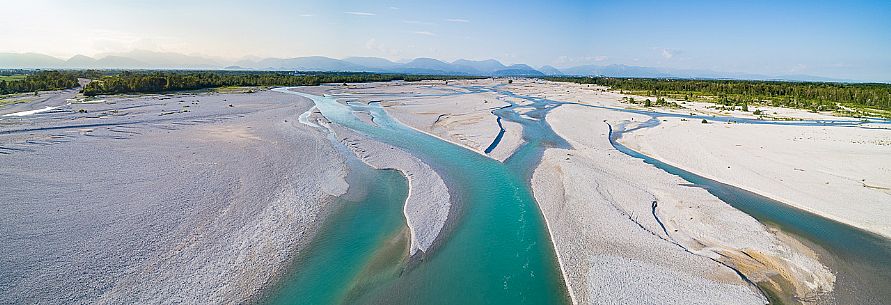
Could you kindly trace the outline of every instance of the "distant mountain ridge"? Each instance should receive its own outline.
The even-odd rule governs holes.
[[[527,65],[523,64],[515,64],[494,72],[494,76],[545,76],[545,74]]]
[[[564,72],[563,72],[558,69],[554,67],[549,65],[541,66],[538,70],[548,76],[557,76],[564,75]]]
[[[451,63],[454,65],[469,67],[477,70],[484,73],[492,73],[496,71],[508,68],[500,62],[494,59],[475,61],[471,60],[460,59]]]
[[[818,81],[852,82],[846,80],[804,75],[788,75],[770,76],[754,74],[718,72],[706,70],[693,70],[630,66],[617,64],[600,66],[596,65],[585,65],[562,68],[543,66],[537,69],[524,64],[505,65],[495,59],[481,60],[458,59],[450,63],[431,58],[417,58],[404,63],[394,62],[387,59],[375,57],[352,57],[337,59],[321,56],[315,56],[288,58],[248,58],[236,61],[226,61],[176,53],[137,50],[129,52],[105,54],[96,58],[80,55],[76,55],[66,60],[38,53],[0,53],[0,68],[21,69],[148,69],[235,70],[279,70],[392,73],[482,76],[526,76],[531,77],[554,76],[597,76],[620,77],[663,78],[744,79],[765,80]]]
[[[347,71],[347,72],[368,70],[368,68],[341,60],[319,56],[312,56],[308,57],[286,58],[269,58],[260,60],[252,64],[240,64],[244,67],[262,70],[302,70],[307,71],[311,70],[316,71]]]

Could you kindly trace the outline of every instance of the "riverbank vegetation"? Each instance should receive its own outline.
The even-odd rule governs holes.
[[[15,75],[0,75],[0,81],[8,81],[6,82],[13,81],[21,80],[27,77],[23,74],[17,74]]]
[[[406,81],[433,80],[444,80],[469,77],[429,75],[387,74],[364,73],[316,72],[307,73],[285,72],[224,71],[141,71],[135,72],[126,71],[115,74],[106,75],[90,83],[84,88],[83,93],[88,96],[110,94],[133,93],[156,93],[161,92],[229,87],[268,86],[314,86],[326,83],[346,83],[375,82],[401,80]]]
[[[172,91],[235,87],[304,86],[312,86],[328,83],[357,83],[364,82],[438,80],[477,78],[466,76],[390,74],[344,72],[298,72],[258,71],[183,71],[173,70],[157,71],[147,70],[133,71],[111,70],[73,70],[51,71],[19,70],[0,70],[0,94],[21,93],[75,88],[79,86],[78,79],[88,79],[93,80],[83,88],[83,94],[87,96],[130,93],[155,93]]]
[[[0,94],[5,94],[42,91],[67,89],[79,87],[78,78],[98,77],[98,71],[22,71],[4,71],[0,77]]]
[[[658,100],[663,97],[681,101],[691,101],[710,102],[721,106],[747,110],[753,105],[806,109],[813,111],[830,111],[841,115],[858,117],[867,116],[891,117],[891,84],[865,83],[784,82],[780,81],[716,80],[655,79],[637,78],[584,77],[547,77],[546,80],[584,84],[595,84],[609,87],[613,90],[635,95],[653,96]]]

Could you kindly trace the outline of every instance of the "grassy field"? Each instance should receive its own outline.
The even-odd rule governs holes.
[[[14,81],[23,79],[27,76],[22,74],[18,74],[16,75],[4,76],[0,75],[0,81]]]
[[[267,87],[249,86],[228,86],[224,87],[221,87],[209,89],[212,91],[218,93],[224,94],[245,93],[253,93],[264,89]]]

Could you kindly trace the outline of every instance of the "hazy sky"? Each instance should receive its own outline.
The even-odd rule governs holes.
[[[267,57],[288,57],[320,55],[338,58],[350,56],[377,56],[396,60],[427,56],[444,60],[494,58],[507,63],[526,63],[536,66],[547,64],[562,67],[584,64],[617,64],[769,74],[805,74],[855,79],[891,81],[891,1],[470,1],[454,0],[431,3],[427,1],[226,1],[154,0],[148,1],[4,0],[0,29],[0,52],[38,52],[66,58],[76,54],[94,55],[139,49],[185,53],[232,59],[248,56]]]

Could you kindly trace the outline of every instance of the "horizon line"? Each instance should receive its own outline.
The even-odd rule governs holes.
[[[613,66],[664,70],[656,72],[668,74],[681,72],[694,73],[737,74],[741,77],[729,76],[714,77],[686,76],[602,76],[609,77],[687,79],[738,80],[764,80],[811,82],[855,83],[879,83],[884,84],[891,83],[891,80],[874,80],[842,78],[818,75],[789,73],[781,74],[774,74],[751,72],[724,71],[701,68],[676,68],[661,66],[653,66],[631,65],[624,63],[583,63],[575,65],[565,65],[547,64],[536,66],[530,65],[522,62],[508,63],[493,57],[482,59],[475,59],[459,58],[452,60],[446,60],[424,56],[394,60],[386,57],[353,55],[339,58],[322,55],[311,55],[288,57],[263,57],[251,55],[244,56],[239,59],[227,59],[205,55],[163,51],[154,51],[142,49],[136,49],[126,52],[111,52],[92,56],[81,54],[76,54],[66,58],[38,52],[0,52],[0,54],[29,55],[47,56],[61,61],[66,62],[76,57],[81,56],[95,60],[99,60],[109,57],[121,57],[131,59],[146,64],[153,64],[146,61],[126,56],[131,53],[142,52],[190,57],[211,61],[213,63],[176,63],[180,67],[172,66],[167,67],[158,65],[151,67],[128,68],[116,67],[88,68],[56,66],[11,68],[6,66],[0,68],[12,70],[18,69],[27,70],[55,69],[64,70],[88,70],[92,69],[105,70],[186,70],[197,71],[204,70],[211,71],[218,70],[285,71],[296,71],[296,69],[275,69],[244,67],[237,65],[241,61],[248,61],[255,63],[270,59],[280,59],[284,60],[317,57],[341,61],[370,69],[369,71],[331,70],[317,70],[321,72],[350,72],[395,73],[381,70],[385,70],[390,68],[376,68],[347,61],[351,58],[369,58],[382,59],[398,65],[404,65],[418,59],[430,59],[449,64],[462,60],[479,62],[493,60],[506,67],[516,65],[526,65],[541,73],[541,68],[548,67],[557,69],[561,74],[555,76],[599,76],[595,74],[570,74],[562,70],[586,67],[609,67]],[[237,66],[242,69],[225,69],[231,66]],[[469,75],[452,73],[447,75]],[[186,67],[192,64],[196,67]],[[803,79],[794,79],[798,77]]]

